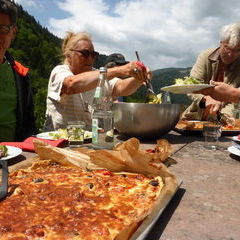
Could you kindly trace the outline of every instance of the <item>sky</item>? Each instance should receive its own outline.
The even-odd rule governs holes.
[[[50,32],[63,39],[67,31],[79,32],[84,31],[91,34],[95,49],[102,54],[121,53],[130,61],[136,61],[135,51],[138,51],[142,62],[152,70],[171,67],[191,67],[194,63],[199,53],[208,48],[219,46],[219,32],[223,26],[229,24],[240,21],[240,0],[133,0],[14,0],[19,4],[43,26],[48,28]]]

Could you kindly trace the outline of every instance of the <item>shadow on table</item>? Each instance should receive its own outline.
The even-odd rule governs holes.
[[[20,155],[18,156],[7,160],[8,162],[8,166],[13,165],[19,162],[26,160],[26,157],[22,155]]]
[[[178,190],[171,201],[170,201],[165,209],[162,213],[145,239],[148,240],[148,239],[155,240],[159,240],[163,232],[171,218],[179,204],[186,191],[184,188],[179,188]]]
[[[175,135],[170,133],[163,135],[161,137],[153,138],[147,138],[135,137],[139,139],[142,144],[156,144],[157,139],[166,139],[171,142],[174,142],[174,144],[188,143],[196,140],[197,139],[201,139],[198,137],[193,137],[189,138],[188,136],[179,135]],[[119,134],[116,138],[121,141],[125,141],[131,138],[130,136],[126,136],[121,134]]]
[[[240,161],[240,156],[232,154],[228,155],[235,160]]]

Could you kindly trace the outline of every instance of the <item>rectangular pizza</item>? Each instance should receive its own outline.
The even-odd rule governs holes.
[[[120,170],[127,168],[131,172],[117,171],[113,171],[102,167],[97,167],[104,151],[100,150],[100,158],[98,157],[98,152],[92,151],[85,153],[56,148],[42,143],[38,143],[43,154],[39,153],[39,160],[34,163],[29,167],[22,169],[17,169],[10,174],[8,196],[0,202],[0,240],[128,240],[139,225],[157,204],[161,204],[167,194],[171,194],[175,190],[176,186],[175,178],[166,169],[158,167],[160,174],[145,173],[135,172],[131,168],[132,162],[128,165],[125,161]],[[71,160],[77,161],[86,163],[87,156],[91,163],[92,169],[86,167],[78,166],[69,161],[69,155]],[[50,160],[43,159],[47,151]],[[107,151],[108,162],[111,151]],[[123,151],[123,149],[111,152],[116,156],[116,151]],[[124,157],[129,150],[125,150]]]

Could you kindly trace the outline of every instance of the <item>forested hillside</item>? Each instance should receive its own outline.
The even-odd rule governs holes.
[[[60,63],[62,59],[61,52],[61,42],[62,40],[55,36],[42,26],[20,6],[18,6],[19,15],[18,24],[18,31],[17,36],[12,45],[10,52],[13,54],[14,58],[30,68],[30,74],[32,81],[32,85],[34,93],[35,113],[37,126],[41,131],[44,121],[46,106],[46,101],[48,80],[50,73],[54,66]],[[189,75],[190,68],[168,68],[154,71],[152,83],[156,93],[159,93],[161,87],[172,84],[175,78]],[[140,102],[144,102],[144,96],[147,88],[143,86],[134,94],[126,99],[127,101]],[[171,95],[172,101],[187,104],[188,102],[185,95]],[[102,66],[107,56],[101,53],[95,63],[95,67],[98,68]]]

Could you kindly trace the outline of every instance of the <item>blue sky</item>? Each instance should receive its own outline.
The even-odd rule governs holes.
[[[63,39],[66,31],[84,31],[89,32],[92,36],[94,45],[96,50],[104,54],[110,54],[114,52],[120,52],[125,55],[128,60],[136,60],[135,53],[136,50],[140,53],[142,61],[152,69],[156,69],[168,67],[189,67],[193,65],[198,54],[203,50],[210,47],[217,47],[219,44],[219,32],[222,26],[235,22],[240,21],[240,0],[222,0],[210,0],[206,1],[200,0],[15,0],[43,26],[47,27],[51,32]]]

